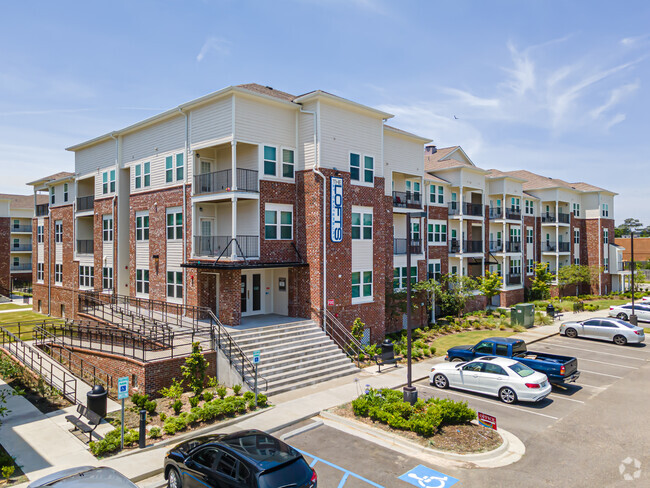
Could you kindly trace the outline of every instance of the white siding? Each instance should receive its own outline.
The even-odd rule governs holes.
[[[192,143],[192,147],[206,147],[212,145],[219,140],[232,135],[232,98],[228,97],[192,110],[190,114],[190,140]]]
[[[373,270],[373,255],[374,257],[373,245],[374,239],[352,239],[352,248],[351,271],[356,271]],[[357,206],[352,206],[352,212],[358,213],[373,214],[373,209],[373,207]],[[374,226],[375,224],[373,215],[373,238],[374,236]],[[363,236],[363,230],[361,232]]]
[[[166,244],[166,265],[168,271],[181,271],[180,267],[183,257],[183,239],[173,239],[171,240],[167,238],[167,229],[165,229],[165,235],[167,239]],[[174,213],[174,214],[182,211],[182,207],[172,207],[166,209],[166,214]],[[165,225],[168,223],[165,220]]]
[[[179,116],[164,121],[151,126],[146,127],[135,132],[124,135],[122,139],[122,156],[124,163],[128,163],[148,158],[152,158],[163,153],[174,152],[183,152],[185,143],[185,117],[179,114]]]
[[[296,109],[289,107],[283,107],[272,103],[246,97],[237,96],[235,100],[235,138],[243,141],[287,146],[294,147],[296,142]]]
[[[259,202],[256,200],[242,200],[237,202],[237,235],[248,235],[255,236],[259,235],[259,226],[260,222],[259,207]]]
[[[424,149],[422,144],[407,138],[397,135],[389,130],[384,130],[384,165],[381,166],[384,175],[389,176],[391,171],[416,176],[421,176],[423,172],[424,162]],[[389,177],[385,178],[385,194],[390,196],[392,184]],[[395,190],[399,190],[396,185]]]
[[[105,198],[108,197],[112,197],[115,193],[110,191],[110,171],[116,169],[115,165],[107,166],[101,170],[103,171],[98,172],[94,180],[95,182],[95,199]],[[108,180],[108,193],[104,194],[102,193],[103,189],[103,175],[104,171],[109,173]],[[117,170],[116,172],[115,187],[117,191]]]
[[[217,217],[216,224],[216,231],[214,235],[223,236],[231,236],[232,232],[232,204],[229,200],[228,202],[218,204],[216,207],[216,213]]]
[[[296,171],[300,171],[304,169],[308,170],[313,168],[316,163],[316,156],[314,142],[314,119],[318,115],[299,113],[299,133],[298,150],[296,166]],[[304,110],[316,111],[316,103],[313,102],[304,106]]]
[[[83,175],[108,167],[115,165],[116,157],[116,142],[112,139],[80,150],[75,153],[75,173]]]

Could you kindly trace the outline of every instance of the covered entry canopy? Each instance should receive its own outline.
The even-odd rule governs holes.
[[[298,267],[303,267],[308,266],[308,263],[301,262],[267,263],[239,261],[224,262],[206,261],[194,261],[180,265],[185,268],[205,269],[220,270],[233,270],[271,268]]]

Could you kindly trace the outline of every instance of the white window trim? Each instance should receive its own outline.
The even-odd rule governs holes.
[[[287,204],[266,203],[263,216],[264,220],[264,239],[270,241],[293,241],[295,237],[295,218],[293,205]],[[265,215],[267,211],[275,211],[277,216],[275,227],[276,226],[277,231],[275,239],[267,239],[265,230],[267,225],[265,221]],[[282,238],[281,233],[282,224],[281,223],[281,212],[290,212],[292,216],[291,230],[292,234],[290,239]]]
[[[82,289],[89,290],[94,288],[94,266],[90,265],[79,265],[79,288]],[[89,282],[89,284],[84,284],[85,280]]]
[[[427,242],[429,246],[447,246],[448,241],[450,237],[449,232],[449,228],[448,221],[440,220],[427,220]],[[443,241],[436,242],[435,239],[436,234],[435,229],[435,225],[446,226],[445,236],[445,240]],[[433,240],[429,241],[429,225],[433,225],[433,229],[431,233]],[[442,235],[442,232],[439,234]]]
[[[148,242],[149,240],[149,235],[145,240],[144,235],[144,229],[146,228],[150,230],[150,223],[149,221],[149,226],[144,227],[144,217],[149,217],[149,213],[150,212],[147,211],[143,212],[136,212],[135,217],[135,235],[134,235],[136,243],[139,242]],[[138,228],[137,221],[138,217],[142,217],[142,221],[143,225],[142,225],[141,229],[143,229],[143,234],[142,232],[143,238],[138,240],[137,236],[138,232],[137,233],[139,226]]]
[[[101,279],[101,287],[103,292],[107,292],[112,291],[114,287],[114,283],[113,268],[112,266],[104,266],[103,268],[102,266]],[[110,286],[106,287],[104,285],[104,279],[105,279],[109,280],[110,284]],[[105,278],[104,275],[104,270],[106,270],[110,271],[110,276],[109,276]]]
[[[167,208],[165,218],[165,237],[167,241],[182,241],[183,237],[184,221],[182,207],[174,207],[172,208]],[[181,232],[181,237],[177,237],[177,231],[179,227],[176,223],[176,215],[180,213],[181,215],[181,222],[180,226]],[[174,221],[172,226],[169,226],[168,221],[169,215],[174,215]],[[174,228],[173,235],[175,237],[169,238],[169,228],[171,227]]]
[[[184,290],[183,289],[185,284],[184,281],[183,271],[179,269],[166,269],[166,276],[165,287],[166,300],[172,303],[182,303]],[[168,277],[169,279],[168,273],[173,273],[176,279],[177,273],[181,273],[181,282],[180,286],[181,288],[180,292],[180,296],[173,296],[169,295],[169,284]],[[178,293],[178,285],[175,281],[171,284],[174,288],[175,294]]]
[[[136,296],[144,297],[148,297],[150,292],[151,283],[150,280],[151,276],[149,276],[149,280],[145,280],[144,277],[144,273],[145,271],[149,272],[151,270],[144,268],[136,268],[135,282],[135,286]],[[137,274],[138,271],[142,271],[142,280],[139,280],[138,281]],[[144,291],[144,287],[144,283],[148,283],[149,285],[149,291],[147,292]],[[143,283],[142,287],[143,291],[138,291],[138,284],[140,281]]]
[[[263,143],[258,146],[259,148],[259,164],[258,173],[260,179],[271,180],[277,180],[275,181],[283,180],[287,180],[289,179],[278,177],[278,169],[281,165],[281,149],[280,145]],[[265,160],[264,151],[265,147],[274,148],[276,152],[275,167],[275,173],[272,175],[266,175],[264,165],[266,158]]]
[[[55,263],[54,270],[54,284],[57,286],[62,286],[63,278],[63,264],[61,263]],[[60,272],[57,272],[57,266],[60,270]],[[57,280],[57,277],[61,279]]]
[[[377,158],[372,155],[359,152],[350,151],[348,154],[347,167],[348,165],[348,171],[351,176],[350,156],[353,154],[358,155],[360,159],[359,174],[359,180],[354,180],[350,179],[351,184],[359,186],[374,187],[374,181],[376,177],[377,173]],[[373,159],[373,182],[365,182],[365,176],[364,172],[365,166],[365,157],[369,157]]]
[[[398,288],[392,287],[393,291],[401,291],[406,290],[406,286],[401,286],[402,282],[406,282],[407,278],[407,274],[402,274],[405,270],[407,273],[407,266],[393,266],[393,273],[395,269],[399,269],[399,277],[398,277],[400,284]],[[412,280],[414,277],[414,282],[417,283],[419,278],[418,275],[418,268],[417,264],[412,263],[410,268],[415,268],[415,276],[412,276]],[[393,275],[393,283],[395,278],[394,273]],[[433,262],[437,260],[431,260],[428,262]],[[428,266],[427,269],[428,272]]]
[[[440,259],[429,259],[427,263],[427,274],[426,279],[430,279],[428,275],[430,271],[429,272],[429,268],[432,264],[434,266],[434,270],[435,270],[435,266],[436,264],[440,265],[440,274],[442,277],[442,260]]]
[[[113,230],[113,218],[111,214],[107,214],[102,216],[102,241],[105,242],[113,242],[114,237]],[[110,225],[108,229],[105,229],[104,226],[106,221],[110,221]],[[110,238],[111,239],[107,239],[106,240],[105,235],[107,232]]]
[[[350,277],[352,277],[352,273],[360,273],[360,282],[359,284],[360,288],[361,296],[357,298],[351,298],[351,303],[353,304],[370,303],[374,302],[374,273],[372,269],[365,269],[361,270],[352,270]],[[364,273],[369,272],[371,273],[371,283],[370,281],[371,289],[371,294],[368,296],[363,296],[364,278]]]
[[[374,233],[374,222],[373,207],[352,206],[351,213],[356,213],[360,214],[360,236],[358,239],[352,238],[353,241],[363,241],[372,242]],[[370,226],[371,230],[371,235],[370,239],[364,238],[364,228],[367,228],[368,226],[364,224],[364,215],[371,215],[372,222]],[[352,229],[352,223],[349,228]]]
[[[534,259],[530,258],[528,258],[526,264],[526,275],[529,276],[534,275],[535,268],[534,263]],[[530,266],[529,268],[529,264],[533,264]]]
[[[43,283],[44,281],[44,263],[42,262],[38,262],[37,265],[37,283]]]

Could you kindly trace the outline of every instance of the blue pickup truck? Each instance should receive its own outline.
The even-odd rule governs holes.
[[[574,357],[554,355],[527,351],[526,344],[523,340],[503,337],[493,337],[481,341],[473,346],[457,346],[449,349],[445,358],[448,361],[467,361],[484,356],[496,356],[514,359],[526,365],[536,371],[546,374],[550,382],[555,384],[575,382],[581,374],[577,369],[577,359]]]

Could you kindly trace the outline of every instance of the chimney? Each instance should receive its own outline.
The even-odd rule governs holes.
[[[435,154],[437,151],[437,147],[434,145],[429,145],[425,147],[425,154],[430,154],[428,155]]]

